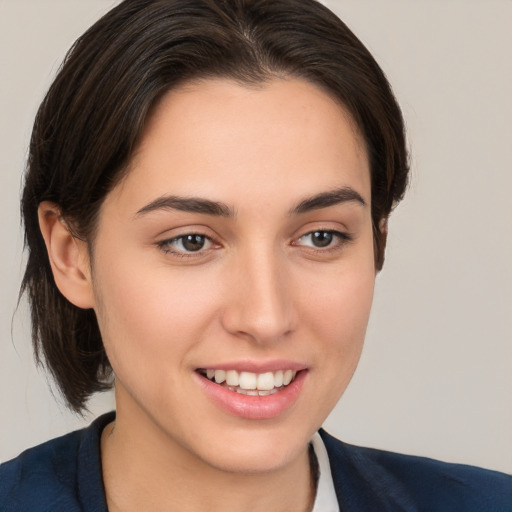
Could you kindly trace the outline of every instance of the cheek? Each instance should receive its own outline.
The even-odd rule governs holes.
[[[362,350],[373,297],[374,279],[374,274],[371,272],[364,276],[353,276],[349,279],[339,280],[336,287],[313,303],[315,297],[311,297],[311,332],[315,333],[315,341],[318,345],[315,353],[312,371],[317,389],[323,391],[310,404],[308,413],[324,419],[328,416],[345,391],[358,365]]]
[[[97,253],[93,277],[97,316],[108,357],[117,377],[131,374],[136,367],[138,375],[153,375],[161,369],[167,380],[177,377],[180,371],[186,371],[188,360],[197,353],[196,349],[215,329],[219,300],[219,275],[213,268],[192,267],[186,268],[166,264],[160,257],[156,258],[152,251],[129,250],[119,251],[115,247],[128,247],[128,242],[109,243],[103,238],[102,254]],[[174,372],[168,371],[170,365],[174,365]]]
[[[192,273],[173,272],[171,267],[140,259],[136,261],[120,254],[119,257],[113,258],[116,264],[111,266],[97,266],[94,275],[94,289],[96,300],[96,312],[107,353],[115,372],[118,377],[136,367],[138,373],[155,372],[156,368],[165,367],[154,363],[164,361],[169,362],[183,359],[199,340],[199,334],[202,325],[212,317],[213,294],[203,279]]]
[[[374,281],[372,273],[371,275],[359,277],[353,276],[349,279],[339,280],[329,292],[318,297],[310,296],[310,315],[312,330],[317,332],[316,337],[319,344],[323,346],[324,353],[330,356],[323,358],[323,366],[333,371],[352,375],[360,355],[364,340],[373,298]]]
[[[362,244],[337,266],[327,267],[309,278],[309,282],[303,286],[305,310],[309,312],[310,321],[316,330],[322,334],[321,338],[331,345],[331,350],[349,351],[362,344],[366,330],[374,294],[375,272],[371,239],[368,237],[367,243]]]
[[[315,373],[326,392],[319,407],[329,411],[339,399],[347,386],[357,366],[362,350],[373,299],[375,279],[375,273],[372,250],[365,250],[355,252],[352,257],[333,271],[326,272],[324,276],[317,276],[316,280],[311,280],[305,288],[309,293],[304,296],[304,318],[308,319],[310,337],[315,340],[318,348],[315,353]],[[372,243],[370,239],[364,247]]]

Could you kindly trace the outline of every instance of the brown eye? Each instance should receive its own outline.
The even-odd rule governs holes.
[[[320,229],[318,230],[312,231],[303,235],[294,242],[293,245],[306,247],[312,249],[326,252],[329,250],[341,249],[346,243],[350,243],[353,239],[351,234],[334,230]]]
[[[198,251],[205,246],[206,238],[205,236],[196,234],[186,235],[187,236],[179,237],[182,239],[181,243],[183,247],[186,251],[190,251],[193,252]]]
[[[196,233],[190,233],[173,238],[159,243],[159,247],[166,252],[173,253],[177,255],[186,255],[190,253],[195,253],[204,252],[212,247],[212,242],[208,236]]]
[[[334,236],[332,232],[324,231],[317,231],[310,234],[312,244],[316,247],[325,247],[329,246],[332,242]]]
[[[306,234],[302,236],[298,239],[298,244],[301,245],[316,248],[325,248],[330,246],[334,243],[332,242],[344,238],[344,234],[333,231],[323,230],[318,230]]]

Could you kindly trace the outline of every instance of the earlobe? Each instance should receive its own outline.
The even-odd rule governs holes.
[[[78,307],[86,309],[94,308],[94,300],[89,259],[86,242],[77,239],[73,234],[62,217],[58,205],[48,201],[44,201],[39,205],[38,214],[40,229],[45,242],[55,282],[59,290],[70,302]]]

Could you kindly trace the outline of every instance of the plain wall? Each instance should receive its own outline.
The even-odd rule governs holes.
[[[407,123],[412,154],[412,182],[406,199],[391,218],[387,257],[383,272],[378,276],[375,301],[362,360],[351,385],[325,425],[330,432],[348,442],[483,466],[512,473],[512,180],[512,2],[508,0],[385,0],[333,0],[324,2],[346,22],[370,49],[386,72],[402,106]],[[114,407],[110,393],[91,401],[91,414],[82,419],[72,415],[50,392],[45,374],[35,369],[30,348],[30,324],[25,302],[15,311],[22,270],[22,234],[18,215],[21,176],[34,114],[64,55],[75,39],[115,2],[108,0],[0,0],[0,142],[0,222],[3,247],[0,253],[0,407],[1,415],[0,460],[7,460],[25,448],[88,423],[93,416]]]

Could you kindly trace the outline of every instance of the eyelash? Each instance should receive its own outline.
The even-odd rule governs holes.
[[[157,243],[157,245],[164,253],[172,255],[179,258],[191,258],[198,257],[208,251],[211,247],[204,249],[202,247],[195,251],[177,250],[172,248],[172,245],[181,241],[181,244],[188,237],[200,237],[204,239],[206,244],[212,246],[216,246],[211,237],[199,232],[190,232]],[[324,254],[339,250],[344,246],[354,240],[352,234],[330,229],[316,229],[302,235],[290,245],[297,246],[301,246],[298,241],[307,237],[312,236],[316,233],[321,233],[333,236],[333,240],[337,239],[335,243],[330,243],[325,247],[317,247],[304,245],[309,251]]]

